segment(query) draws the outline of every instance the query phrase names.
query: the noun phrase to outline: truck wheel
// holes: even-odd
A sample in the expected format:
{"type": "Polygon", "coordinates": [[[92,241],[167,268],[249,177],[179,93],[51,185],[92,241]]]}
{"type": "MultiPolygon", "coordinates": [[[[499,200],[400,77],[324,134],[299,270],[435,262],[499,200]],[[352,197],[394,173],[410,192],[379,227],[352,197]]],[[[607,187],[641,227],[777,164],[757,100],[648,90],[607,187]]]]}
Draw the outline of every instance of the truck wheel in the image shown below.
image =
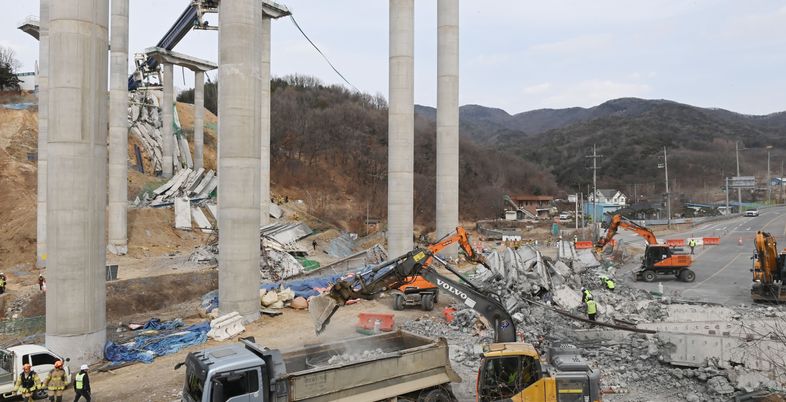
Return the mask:
{"type": "Polygon", "coordinates": [[[429,391],[424,394],[422,394],[418,397],[417,402],[450,402],[455,401],[455,398],[448,392],[442,389],[437,388],[429,391]]]}
{"type": "Polygon", "coordinates": [[[693,282],[695,279],[695,274],[692,270],[688,269],[686,269],[681,272],[679,276],[682,281],[687,282],[693,282]]]}
{"type": "Polygon", "coordinates": [[[393,306],[394,310],[399,310],[399,311],[404,309],[404,296],[400,294],[396,294],[394,298],[394,301],[393,306]]]}
{"type": "Polygon", "coordinates": [[[434,304],[438,304],[439,298],[439,291],[435,291],[434,295],[433,293],[433,298],[434,304]]]}
{"type": "Polygon", "coordinates": [[[656,273],[651,270],[645,270],[642,274],[642,276],[645,282],[653,282],[656,278],[656,273]]]}
{"type": "Polygon", "coordinates": [[[433,310],[434,306],[434,302],[433,295],[429,294],[424,294],[426,295],[422,295],[421,301],[422,309],[426,311],[430,311],[433,310]]]}

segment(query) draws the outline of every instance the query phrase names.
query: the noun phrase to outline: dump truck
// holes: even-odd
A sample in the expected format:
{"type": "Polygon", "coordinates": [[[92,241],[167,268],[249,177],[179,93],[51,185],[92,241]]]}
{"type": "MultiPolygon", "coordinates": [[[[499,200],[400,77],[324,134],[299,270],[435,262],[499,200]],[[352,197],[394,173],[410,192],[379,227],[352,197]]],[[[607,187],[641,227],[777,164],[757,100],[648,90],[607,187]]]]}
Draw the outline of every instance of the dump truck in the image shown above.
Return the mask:
{"type": "Polygon", "coordinates": [[[250,338],[242,339],[237,343],[189,353],[184,362],[177,365],[176,369],[185,364],[186,370],[182,402],[205,402],[228,401],[234,402],[335,401],[376,401],[397,398],[416,401],[454,401],[450,383],[462,381],[450,365],[447,341],[443,338],[435,340],[399,330],[391,332],[282,351],[263,347],[250,338]]]}

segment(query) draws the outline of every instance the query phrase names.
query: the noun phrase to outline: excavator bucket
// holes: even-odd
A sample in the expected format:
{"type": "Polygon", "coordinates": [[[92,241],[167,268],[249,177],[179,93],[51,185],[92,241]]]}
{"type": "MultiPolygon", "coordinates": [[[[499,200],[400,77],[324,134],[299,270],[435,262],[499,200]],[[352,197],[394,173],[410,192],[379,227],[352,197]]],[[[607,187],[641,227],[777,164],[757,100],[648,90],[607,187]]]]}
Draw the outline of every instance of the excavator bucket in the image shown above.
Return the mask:
{"type": "Polygon", "coordinates": [[[330,293],[325,293],[316,297],[312,297],[309,301],[309,313],[314,324],[316,333],[318,334],[322,332],[329,322],[334,313],[336,312],[340,305],[330,293]]]}

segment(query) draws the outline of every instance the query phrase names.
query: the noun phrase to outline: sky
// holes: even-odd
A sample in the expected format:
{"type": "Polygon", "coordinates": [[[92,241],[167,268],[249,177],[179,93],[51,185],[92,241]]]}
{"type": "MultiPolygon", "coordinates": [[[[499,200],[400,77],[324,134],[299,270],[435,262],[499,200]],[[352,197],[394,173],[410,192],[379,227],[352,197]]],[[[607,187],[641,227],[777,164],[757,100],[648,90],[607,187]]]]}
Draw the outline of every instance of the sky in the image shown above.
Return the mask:
{"type": "MultiPolygon", "coordinates": [[[[764,114],[786,110],[786,3],[778,0],[551,0],[462,0],[460,8],[460,103],[502,108],[512,114],[539,108],[590,107],[618,97],[667,99],[703,107],[717,107],[748,114],[764,114]]],[[[367,93],[387,95],[388,37],[388,2],[383,0],[276,0],[289,7],[304,30],[354,86],[367,93]]],[[[304,74],[319,77],[326,85],[342,82],[296,29],[288,18],[272,22],[272,75],[304,74]]],[[[434,106],[436,102],[436,0],[422,0],[415,3],[415,103],[434,106]]],[[[130,50],[135,53],[156,44],[188,4],[188,0],[130,0],[130,50]]],[[[0,15],[0,46],[13,48],[21,62],[23,71],[32,71],[37,58],[37,41],[15,28],[26,16],[39,14],[37,0],[20,1],[0,15]]],[[[193,31],[173,50],[217,62],[217,31],[193,31]]],[[[192,75],[176,70],[175,85],[181,89],[194,86],[192,75]]]]}

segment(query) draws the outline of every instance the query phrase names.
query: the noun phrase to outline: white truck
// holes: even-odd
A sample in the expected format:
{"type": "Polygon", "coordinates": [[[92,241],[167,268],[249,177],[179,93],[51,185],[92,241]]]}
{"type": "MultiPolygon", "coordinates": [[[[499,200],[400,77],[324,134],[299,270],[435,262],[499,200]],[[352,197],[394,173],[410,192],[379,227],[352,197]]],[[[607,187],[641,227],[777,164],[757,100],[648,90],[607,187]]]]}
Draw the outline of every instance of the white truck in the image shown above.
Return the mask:
{"type": "MultiPolygon", "coordinates": [[[[60,356],[42,346],[36,345],[19,345],[0,350],[0,397],[7,399],[16,395],[13,389],[15,381],[21,372],[24,364],[31,364],[32,368],[38,375],[42,383],[53,368],[56,360],[63,360],[67,378],[69,384],[72,376],[66,363],[69,359],[62,359],[60,356]]],[[[39,397],[46,394],[44,392],[39,392],[39,397]]]]}

